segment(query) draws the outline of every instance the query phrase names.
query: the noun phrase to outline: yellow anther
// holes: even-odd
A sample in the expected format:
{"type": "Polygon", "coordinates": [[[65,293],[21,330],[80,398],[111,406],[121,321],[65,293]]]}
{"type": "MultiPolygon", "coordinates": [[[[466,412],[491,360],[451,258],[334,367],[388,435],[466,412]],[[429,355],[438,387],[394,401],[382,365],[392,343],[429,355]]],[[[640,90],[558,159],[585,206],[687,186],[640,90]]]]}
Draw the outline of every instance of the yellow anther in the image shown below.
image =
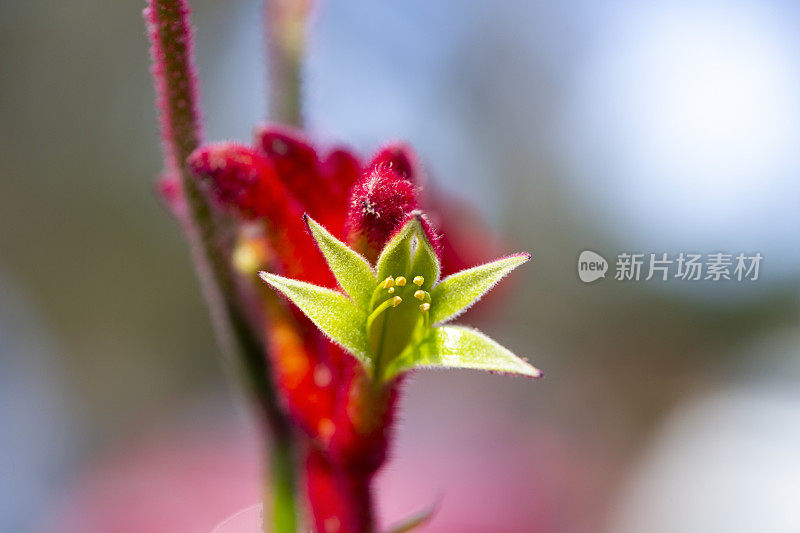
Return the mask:
{"type": "Polygon", "coordinates": [[[430,308],[430,304],[428,303],[424,303],[420,305],[419,308],[422,312],[427,312],[430,308]]]}
{"type": "Polygon", "coordinates": [[[395,280],[390,276],[383,283],[383,288],[388,289],[392,288],[395,284],[395,280]]]}
{"type": "Polygon", "coordinates": [[[396,279],[396,284],[401,287],[406,285],[406,278],[402,276],[401,276],[396,279]]]}
{"type": "Polygon", "coordinates": [[[413,278],[413,283],[418,286],[422,286],[424,282],[424,278],[421,276],[417,276],[413,278]]]}
{"type": "Polygon", "coordinates": [[[380,305],[376,307],[374,311],[368,316],[366,326],[367,326],[367,330],[371,330],[373,324],[378,317],[390,307],[396,307],[402,302],[402,298],[398,296],[383,301],[380,305]]]}
{"type": "Polygon", "coordinates": [[[395,288],[394,287],[390,287],[387,292],[390,294],[394,293],[395,292],[395,288]]]}
{"type": "Polygon", "coordinates": [[[422,290],[418,290],[414,293],[414,297],[418,299],[419,300],[424,300],[426,292],[422,290]]]}

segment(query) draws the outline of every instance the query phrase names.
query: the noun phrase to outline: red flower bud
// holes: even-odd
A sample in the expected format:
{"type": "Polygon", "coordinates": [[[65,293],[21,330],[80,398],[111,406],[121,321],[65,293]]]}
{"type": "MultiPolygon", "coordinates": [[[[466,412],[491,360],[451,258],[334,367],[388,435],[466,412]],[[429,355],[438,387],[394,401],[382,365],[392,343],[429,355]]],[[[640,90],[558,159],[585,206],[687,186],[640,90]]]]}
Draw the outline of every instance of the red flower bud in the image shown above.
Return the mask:
{"type": "Polygon", "coordinates": [[[399,176],[418,185],[422,180],[422,172],[416,154],[410,146],[402,142],[395,142],[386,145],[377,152],[368,166],[370,168],[382,166],[386,166],[396,172],[399,176]]]}
{"type": "Polygon", "coordinates": [[[364,175],[353,187],[346,224],[351,240],[356,240],[361,236],[365,236],[371,248],[381,249],[392,233],[398,228],[400,224],[417,206],[417,192],[413,184],[384,163],[374,167],[364,175]]]}
{"type": "Polygon", "coordinates": [[[277,196],[285,200],[286,193],[281,183],[277,181],[274,168],[269,160],[251,148],[234,143],[218,143],[202,147],[191,154],[187,161],[189,168],[198,176],[207,180],[210,184],[210,191],[220,204],[234,210],[248,218],[262,218],[270,215],[277,196]]]}

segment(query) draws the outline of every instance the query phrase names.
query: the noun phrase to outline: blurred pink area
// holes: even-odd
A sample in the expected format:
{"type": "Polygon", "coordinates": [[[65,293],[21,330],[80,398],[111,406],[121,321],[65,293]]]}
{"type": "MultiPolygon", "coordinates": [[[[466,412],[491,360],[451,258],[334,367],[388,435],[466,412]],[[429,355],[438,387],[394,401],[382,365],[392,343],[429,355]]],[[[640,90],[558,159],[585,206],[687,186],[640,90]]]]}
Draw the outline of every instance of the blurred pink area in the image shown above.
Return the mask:
{"type": "Polygon", "coordinates": [[[116,532],[120,533],[147,532],[154,533],[208,531],[234,512],[259,500],[260,470],[255,439],[240,430],[223,425],[175,429],[154,433],[114,451],[87,469],[70,491],[63,504],[48,521],[44,531],[70,533],[116,532]]]}
{"type": "MultiPolygon", "coordinates": [[[[382,525],[389,526],[441,499],[438,512],[424,532],[522,532],[591,531],[582,518],[597,513],[593,506],[604,477],[595,465],[604,463],[564,435],[549,429],[532,430],[509,419],[495,418],[488,424],[460,426],[455,437],[437,430],[425,416],[422,425],[417,418],[412,427],[401,427],[396,454],[379,475],[377,491],[382,525]]],[[[81,475],[57,510],[48,519],[45,531],[64,533],[142,533],[206,532],[235,533],[254,530],[259,514],[260,461],[255,436],[227,421],[203,426],[156,431],[134,443],[114,451],[81,475]]]]}

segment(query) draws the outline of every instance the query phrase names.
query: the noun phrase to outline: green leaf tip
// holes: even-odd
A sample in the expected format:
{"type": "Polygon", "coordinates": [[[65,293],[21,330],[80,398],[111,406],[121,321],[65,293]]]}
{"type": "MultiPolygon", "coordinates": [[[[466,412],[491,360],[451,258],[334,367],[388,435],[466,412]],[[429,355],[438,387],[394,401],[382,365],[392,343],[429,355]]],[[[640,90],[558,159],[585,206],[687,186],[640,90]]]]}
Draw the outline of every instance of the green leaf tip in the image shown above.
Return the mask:
{"type": "Polygon", "coordinates": [[[369,368],[371,365],[370,351],[363,326],[366,319],[364,311],[351,300],[339,292],[326,288],[261,271],[259,275],[261,279],[283,295],[293,303],[329,338],[350,352],[369,368]]]}
{"type": "Polygon", "coordinates": [[[431,318],[432,323],[442,323],[453,319],[467,310],[509,273],[532,258],[529,253],[519,253],[455,273],[442,280],[431,292],[432,299],[431,318]]]}
{"type": "Polygon", "coordinates": [[[461,368],[524,376],[537,379],[544,375],[541,371],[479,331],[467,327],[446,325],[432,328],[413,353],[402,354],[394,363],[392,372],[397,373],[414,368],[461,368]]]}
{"type": "Polygon", "coordinates": [[[320,250],[323,254],[330,269],[342,289],[357,303],[362,307],[367,307],[377,282],[374,271],[366,259],[344,243],[337,239],[324,228],[305,213],[303,216],[309,230],[320,250]]]}

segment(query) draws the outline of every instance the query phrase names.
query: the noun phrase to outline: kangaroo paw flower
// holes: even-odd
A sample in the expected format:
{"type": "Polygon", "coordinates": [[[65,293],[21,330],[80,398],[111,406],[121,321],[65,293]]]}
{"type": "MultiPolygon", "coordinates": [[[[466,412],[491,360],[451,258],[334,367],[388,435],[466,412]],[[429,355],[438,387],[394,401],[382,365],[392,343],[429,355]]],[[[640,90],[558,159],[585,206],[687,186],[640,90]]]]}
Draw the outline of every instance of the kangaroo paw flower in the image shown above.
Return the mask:
{"type": "Polygon", "coordinates": [[[532,257],[528,254],[517,254],[459,272],[439,281],[440,265],[421,214],[416,213],[399,229],[382,250],[374,268],[365,259],[310,218],[306,218],[310,231],[344,293],[264,272],[259,273],[263,280],[290,300],[325,334],[357,358],[377,383],[387,382],[410,369],[440,367],[477,369],[539,378],[543,373],[485,335],[473,329],[445,324],[472,305],[509,273],[532,257]]]}

